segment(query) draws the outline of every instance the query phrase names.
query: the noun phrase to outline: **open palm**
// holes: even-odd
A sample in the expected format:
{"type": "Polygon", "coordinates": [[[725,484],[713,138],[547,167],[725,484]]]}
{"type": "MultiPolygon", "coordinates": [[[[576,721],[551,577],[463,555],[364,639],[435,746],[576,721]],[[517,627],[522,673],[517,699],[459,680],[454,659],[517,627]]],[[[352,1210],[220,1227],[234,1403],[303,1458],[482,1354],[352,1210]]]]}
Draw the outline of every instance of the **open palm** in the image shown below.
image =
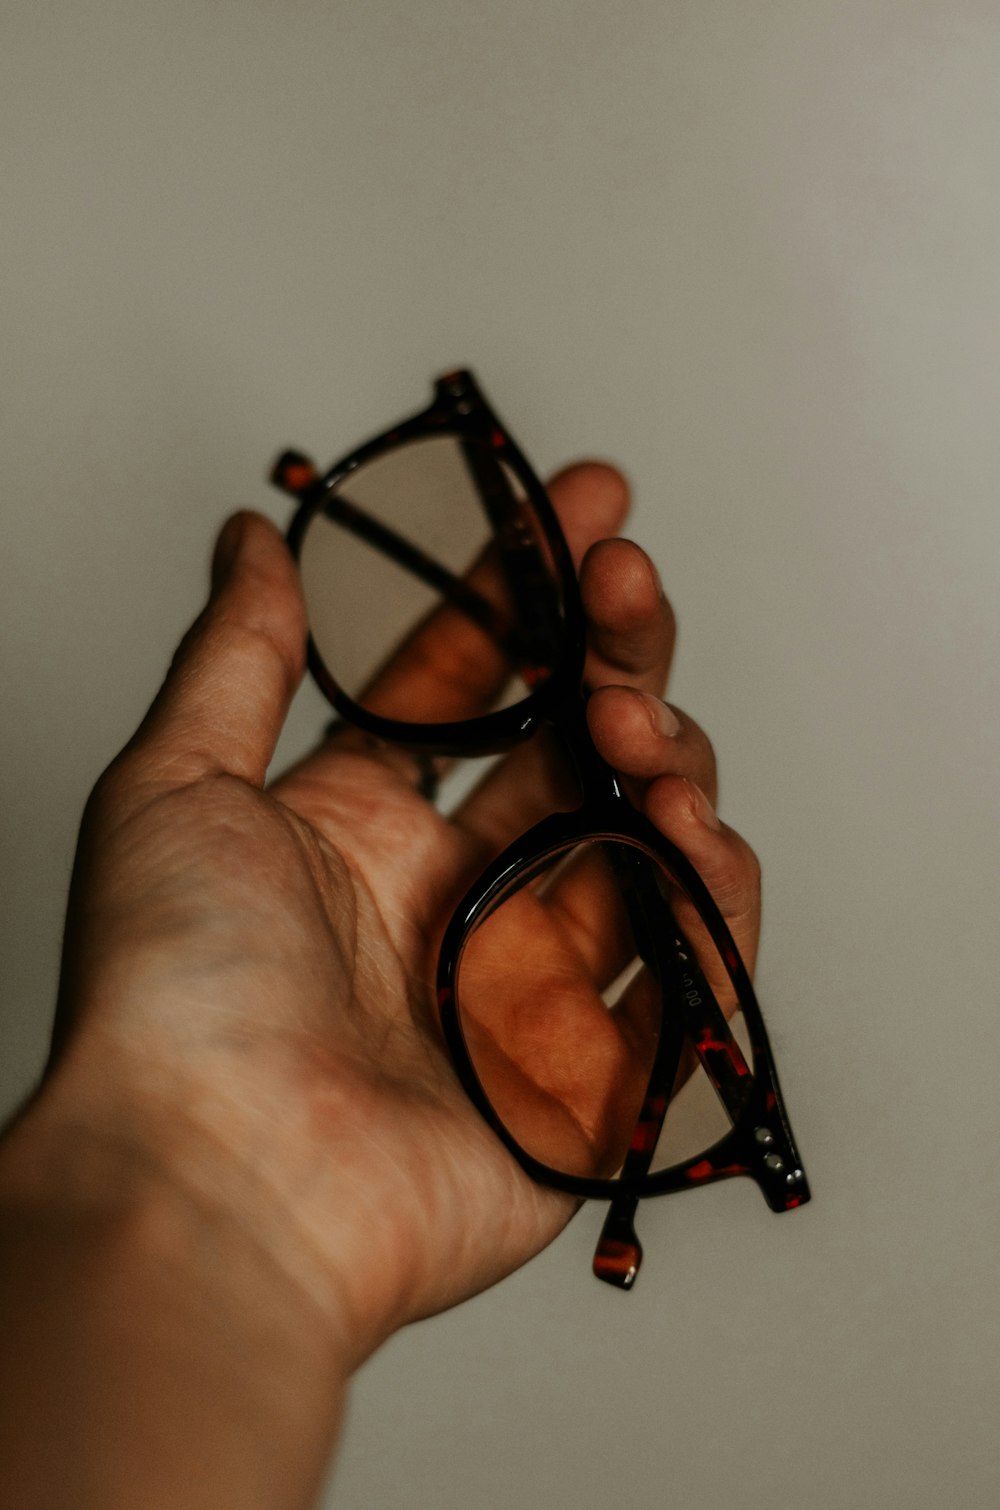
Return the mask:
{"type": "MultiPolygon", "coordinates": [[[[303,665],[304,619],[296,575],[283,543],[266,520],[241,514],[219,540],[211,602],[182,645],[164,687],[135,738],[98,784],[85,821],[70,907],[55,1071],[117,1139],[181,1184],[194,1200],[253,1227],[256,1241],[327,1311],[347,1312],[362,1352],[402,1322],[453,1303],[514,1269],[551,1239],[571,1215],[572,1201],[529,1180],[465,1099],[444,1052],[430,990],[437,942],[455,902],[486,861],[553,807],[573,805],[553,752],[541,736],[510,754],[447,819],[419,794],[413,758],[342,729],[266,791],[263,778],[303,665]]],[[[672,619],[648,559],[634,546],[613,537],[627,509],[626,487],[611,469],[591,463],[562,473],[551,493],[577,562],[590,629],[590,726],[602,755],[632,782],[635,799],[701,871],[751,966],[760,918],[756,864],[744,841],[714,820],[715,759],[697,725],[660,705],[673,647],[672,619]]],[[[591,1013],[599,997],[573,920],[529,897],[506,923],[559,972],[569,1010],[591,1013]]],[[[573,1109],[573,1088],[543,1053],[509,1070],[573,1109]]],[[[637,1022],[594,1016],[629,1054],[637,1022]]]]}

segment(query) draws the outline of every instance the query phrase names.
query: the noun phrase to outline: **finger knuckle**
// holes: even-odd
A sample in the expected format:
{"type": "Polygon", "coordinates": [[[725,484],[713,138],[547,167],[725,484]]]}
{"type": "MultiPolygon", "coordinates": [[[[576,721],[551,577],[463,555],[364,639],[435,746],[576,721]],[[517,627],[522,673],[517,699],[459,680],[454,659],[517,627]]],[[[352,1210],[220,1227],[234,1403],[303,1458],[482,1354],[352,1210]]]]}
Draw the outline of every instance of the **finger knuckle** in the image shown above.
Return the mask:
{"type": "Polygon", "coordinates": [[[735,912],[754,907],[760,894],[762,874],[761,863],[756,853],[743,837],[730,829],[727,860],[717,874],[713,888],[720,906],[725,910],[729,909],[735,912]]]}
{"type": "Polygon", "coordinates": [[[688,748],[692,776],[714,803],[717,789],[717,775],[718,767],[716,754],[713,743],[701,725],[689,715],[681,710],[675,709],[681,720],[683,738],[688,748]]]}

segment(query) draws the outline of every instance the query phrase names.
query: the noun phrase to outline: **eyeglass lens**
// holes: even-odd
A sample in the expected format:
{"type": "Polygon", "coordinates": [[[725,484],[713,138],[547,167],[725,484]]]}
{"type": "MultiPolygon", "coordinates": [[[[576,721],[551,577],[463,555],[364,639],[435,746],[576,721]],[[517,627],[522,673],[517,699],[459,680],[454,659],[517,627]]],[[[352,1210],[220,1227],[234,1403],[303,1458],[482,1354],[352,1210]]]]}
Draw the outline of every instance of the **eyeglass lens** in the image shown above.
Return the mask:
{"type": "Polygon", "coordinates": [[[443,432],[386,450],[347,473],[328,492],[306,528],[300,548],[300,564],[314,646],[338,686],[367,711],[395,721],[431,724],[457,721],[518,703],[552,673],[562,646],[562,597],[543,531],[516,477],[486,443],[443,432]]]}
{"type": "Polygon", "coordinates": [[[648,1117],[647,1092],[656,1073],[666,1079],[659,1089],[663,1114],[652,1119],[641,1174],[654,1174],[704,1154],[730,1130],[743,1084],[748,1092],[755,1058],[726,966],[704,925],[660,861],[626,840],[594,837],[559,849],[514,882],[467,936],[458,966],[455,993],[464,1042],[484,1093],[516,1142],[533,1158],[564,1175],[612,1180],[637,1163],[629,1154],[640,1119],[648,1117]],[[683,928],[685,956],[678,954],[667,905],[683,928]],[[654,934],[643,920],[651,896],[655,907],[654,934]]]}

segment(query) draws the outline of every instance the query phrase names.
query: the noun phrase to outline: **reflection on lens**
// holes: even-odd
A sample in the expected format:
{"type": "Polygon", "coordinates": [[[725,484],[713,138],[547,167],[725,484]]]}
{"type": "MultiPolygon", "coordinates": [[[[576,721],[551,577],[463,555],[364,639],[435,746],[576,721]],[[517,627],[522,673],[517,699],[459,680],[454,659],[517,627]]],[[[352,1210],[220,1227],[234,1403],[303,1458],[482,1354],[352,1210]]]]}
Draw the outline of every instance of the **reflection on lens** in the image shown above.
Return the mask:
{"type": "Polygon", "coordinates": [[[458,964],[456,998],[462,1034],[479,1082],[499,1118],[524,1152],[553,1170],[583,1178],[640,1177],[701,1156],[729,1130],[751,1086],[752,1056],[728,973],[704,926],[689,915],[682,938],[670,904],[679,896],[672,878],[648,852],[627,841],[595,838],[559,850],[507,890],[469,933],[458,964]]]}
{"type": "Polygon", "coordinates": [[[487,445],[442,434],[384,451],[343,478],[308,525],[300,547],[300,564],[313,643],[334,680],[350,697],[374,714],[405,722],[441,723],[462,719],[515,703],[552,673],[562,646],[562,600],[543,532],[517,480],[487,445]]]}

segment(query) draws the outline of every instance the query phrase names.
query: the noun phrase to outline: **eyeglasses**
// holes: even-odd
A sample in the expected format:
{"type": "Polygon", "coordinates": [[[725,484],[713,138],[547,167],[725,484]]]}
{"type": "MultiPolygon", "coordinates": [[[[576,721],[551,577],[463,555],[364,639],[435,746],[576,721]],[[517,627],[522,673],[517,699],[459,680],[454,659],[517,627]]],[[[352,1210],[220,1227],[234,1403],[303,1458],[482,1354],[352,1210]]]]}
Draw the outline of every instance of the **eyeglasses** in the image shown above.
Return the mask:
{"type": "Polygon", "coordinates": [[[639,1199],[739,1175],[753,1177],[773,1211],[794,1209],[810,1197],[787,1117],[760,1009],[725,920],[693,866],[627,799],[620,780],[594,747],[585,718],[586,623],[571,555],[546,491],[466,370],[439,378],[431,406],[355,451],[322,475],[307,457],[288,451],[276,462],[271,479],[299,502],[287,535],[300,567],[310,623],[309,666],[340,716],[372,735],[423,754],[472,755],[501,751],[547,727],[573,768],[582,801],[575,810],[545,816],[494,860],[464,897],[443,936],[437,980],[441,1026],[458,1078],[479,1111],[530,1177],[564,1192],[612,1202],[593,1261],[596,1276],[623,1289],[633,1285],[643,1254],[633,1225],[639,1199]]]}

